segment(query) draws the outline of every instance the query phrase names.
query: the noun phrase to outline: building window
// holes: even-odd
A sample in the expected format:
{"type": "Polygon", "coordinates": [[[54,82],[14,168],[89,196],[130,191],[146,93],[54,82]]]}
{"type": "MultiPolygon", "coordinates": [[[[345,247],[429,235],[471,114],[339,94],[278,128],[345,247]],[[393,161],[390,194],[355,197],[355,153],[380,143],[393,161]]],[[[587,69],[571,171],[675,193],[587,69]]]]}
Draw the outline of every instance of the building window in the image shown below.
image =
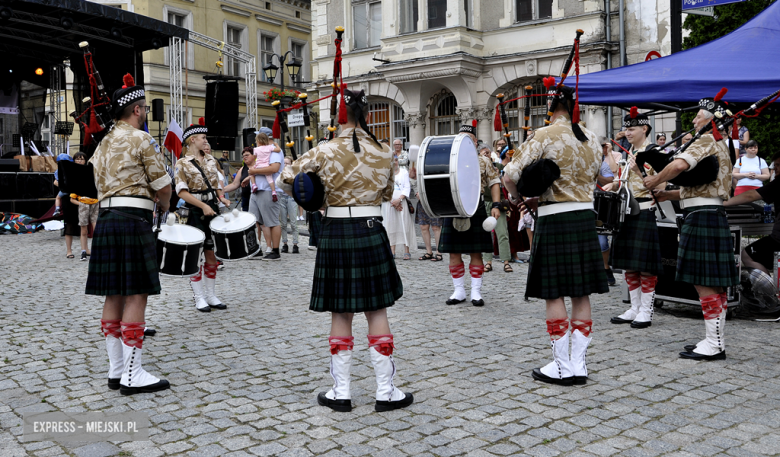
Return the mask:
{"type": "Polygon", "coordinates": [[[359,49],[378,46],[380,45],[382,20],[381,13],[381,1],[362,1],[360,2],[353,2],[353,14],[355,37],[355,49],[359,49]]]}
{"type": "Polygon", "coordinates": [[[419,19],[419,11],[418,0],[399,0],[399,33],[407,33],[416,32],[419,19]]]}
{"type": "Polygon", "coordinates": [[[170,24],[175,25],[179,27],[185,27],[185,22],[186,18],[185,15],[172,12],[168,12],[168,17],[167,22],[170,24]]]}
{"type": "Polygon", "coordinates": [[[263,69],[266,66],[272,62],[274,50],[274,45],[275,37],[270,35],[261,34],[260,43],[260,73],[262,82],[267,82],[268,80],[263,69]]]}
{"type": "Polygon", "coordinates": [[[304,54],[305,44],[302,43],[292,42],[290,48],[293,57],[299,59],[302,65],[297,76],[297,81],[291,81],[291,85],[295,85],[296,87],[300,87],[303,85],[298,81],[304,81],[305,79],[304,75],[307,65],[307,59],[305,59],[305,52],[304,54]]]}
{"type": "Polygon", "coordinates": [[[517,22],[525,22],[540,19],[548,19],[552,17],[552,6],[553,0],[516,0],[517,18],[517,22]]]}
{"type": "Polygon", "coordinates": [[[369,107],[370,117],[368,125],[369,129],[375,136],[379,140],[386,139],[391,142],[396,139],[401,139],[405,144],[408,143],[408,126],[404,118],[404,110],[398,105],[391,102],[370,102],[369,107]]]}
{"type": "Polygon", "coordinates": [[[428,29],[440,28],[446,26],[447,0],[428,0],[428,29]]]}
{"type": "Polygon", "coordinates": [[[448,135],[457,134],[459,127],[460,119],[456,112],[457,99],[451,94],[445,94],[438,101],[431,117],[431,124],[434,130],[433,135],[448,135]]]}
{"type": "MultiPolygon", "coordinates": [[[[242,49],[242,37],[243,29],[231,26],[227,26],[226,35],[226,42],[231,45],[239,49],[242,49]]],[[[227,74],[233,76],[240,76],[241,74],[240,68],[242,64],[238,59],[228,58],[225,66],[227,74]]]]}
{"type": "Polygon", "coordinates": [[[404,119],[404,111],[399,105],[393,105],[392,132],[391,142],[397,139],[402,139],[405,149],[408,149],[409,135],[409,128],[407,123],[404,119]]]}

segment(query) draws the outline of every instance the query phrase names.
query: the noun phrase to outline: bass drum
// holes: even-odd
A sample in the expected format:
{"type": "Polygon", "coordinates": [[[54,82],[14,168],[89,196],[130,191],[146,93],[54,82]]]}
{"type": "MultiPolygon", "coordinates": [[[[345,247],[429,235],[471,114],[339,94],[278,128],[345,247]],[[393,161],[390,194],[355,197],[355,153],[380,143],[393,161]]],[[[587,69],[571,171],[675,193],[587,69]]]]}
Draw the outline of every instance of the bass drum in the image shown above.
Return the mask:
{"type": "Polygon", "coordinates": [[[163,223],[157,239],[157,255],[160,274],[168,276],[181,277],[189,277],[199,273],[199,266],[205,240],[205,235],[200,229],[181,224],[168,225],[163,223]]]}
{"type": "Polygon", "coordinates": [[[625,213],[620,196],[616,193],[596,190],[594,193],[594,210],[596,213],[596,229],[597,233],[605,235],[616,233],[619,231],[621,220],[621,212],[625,213]]]}
{"type": "Polygon", "coordinates": [[[261,248],[257,240],[256,231],[256,219],[250,212],[240,212],[236,210],[226,213],[214,218],[210,223],[210,227],[215,247],[215,255],[219,260],[226,261],[238,260],[255,256],[260,252],[261,248]]]}
{"type": "Polygon", "coordinates": [[[481,180],[478,154],[471,138],[465,134],[426,137],[420,147],[417,160],[418,188],[421,203],[425,211],[430,217],[439,218],[445,217],[466,218],[473,216],[481,202],[481,180]]]}

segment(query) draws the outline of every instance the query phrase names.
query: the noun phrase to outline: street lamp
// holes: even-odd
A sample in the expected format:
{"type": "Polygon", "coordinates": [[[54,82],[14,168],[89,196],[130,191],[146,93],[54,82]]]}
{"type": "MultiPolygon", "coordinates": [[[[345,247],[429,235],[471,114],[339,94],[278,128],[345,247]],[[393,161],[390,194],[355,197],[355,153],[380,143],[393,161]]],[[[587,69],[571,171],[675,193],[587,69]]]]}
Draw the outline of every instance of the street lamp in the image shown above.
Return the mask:
{"type": "Polygon", "coordinates": [[[293,55],[292,51],[288,51],[280,57],[278,54],[273,53],[267,63],[263,68],[267,81],[271,84],[273,84],[279,70],[281,70],[281,90],[284,91],[284,79],[283,74],[286,60],[288,56],[292,56],[289,63],[286,64],[287,70],[290,76],[291,81],[295,84],[297,81],[297,77],[302,66],[302,61],[293,55]],[[272,62],[274,55],[278,60],[281,66],[275,66],[272,62]]]}

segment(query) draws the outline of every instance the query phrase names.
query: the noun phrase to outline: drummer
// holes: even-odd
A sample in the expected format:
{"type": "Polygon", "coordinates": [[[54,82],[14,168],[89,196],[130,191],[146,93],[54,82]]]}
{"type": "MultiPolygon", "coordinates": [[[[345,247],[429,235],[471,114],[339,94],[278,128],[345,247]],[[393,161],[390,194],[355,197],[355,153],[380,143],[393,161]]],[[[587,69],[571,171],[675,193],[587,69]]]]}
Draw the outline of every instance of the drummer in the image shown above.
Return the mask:
{"type": "Polygon", "coordinates": [[[215,283],[218,265],[214,252],[214,244],[209,226],[210,222],[217,216],[218,201],[229,207],[230,201],[224,197],[219,178],[220,171],[218,163],[213,156],[204,152],[208,143],[206,138],[208,131],[202,117],[199,123],[191,125],[183,131],[183,143],[186,155],[175,164],[176,192],[190,212],[187,224],[204,232],[206,240],[204,246],[205,263],[196,275],[190,278],[190,284],[193,291],[195,308],[200,312],[209,312],[214,308],[223,310],[227,308],[215,295],[215,283]]]}
{"type": "MultiPolygon", "coordinates": [[[[647,188],[654,189],[662,182],[669,181],[683,173],[691,172],[703,160],[710,156],[716,156],[719,165],[717,178],[709,183],[693,187],[680,186],[678,191],[655,191],[659,201],[670,200],[680,200],[684,215],[684,222],[680,230],[676,275],[676,280],[694,285],[699,296],[705,322],[705,339],[694,345],[686,345],[680,354],[682,358],[698,360],[714,360],[725,359],[724,331],[727,309],[727,288],[739,285],[739,276],[733,256],[733,243],[723,202],[729,199],[732,182],[732,164],[726,142],[715,137],[713,133],[704,134],[656,175],[645,177],[644,182],[647,188]]],[[[728,116],[727,109],[719,100],[724,90],[714,98],[706,98],[699,101],[699,110],[693,122],[697,131],[715,120],[716,112],[720,117],[728,116]]]]}
{"type": "Polygon", "coordinates": [[[128,74],[124,78],[125,85],[113,93],[115,125],[100,143],[90,161],[94,167],[94,177],[101,209],[95,229],[85,294],[105,296],[101,325],[109,358],[108,388],[126,395],[154,392],[170,388],[170,383],[146,372],[142,365],[145,317],[148,295],[158,295],[161,290],[154,235],[151,227],[153,203],[158,200],[158,211],[168,211],[171,193],[171,178],[166,172],[162,156],[155,151],[152,137],[142,130],[148,110],[143,86],[135,86],[132,76],[128,74]]]}
{"type": "MultiPolygon", "coordinates": [[[[484,306],[484,301],[481,295],[482,277],[485,270],[481,252],[493,252],[492,233],[483,229],[483,223],[488,216],[484,204],[479,204],[475,213],[471,218],[443,218],[441,234],[438,249],[440,253],[449,253],[449,267],[454,287],[454,292],[445,303],[449,305],[454,305],[465,301],[466,295],[464,284],[465,268],[461,253],[468,253],[470,257],[469,271],[471,278],[471,304],[478,307],[484,306]]],[[[491,216],[499,220],[501,214],[499,209],[500,203],[500,178],[497,170],[488,158],[478,154],[482,190],[488,190],[492,201],[491,216]]],[[[474,143],[475,149],[477,144],[476,131],[477,121],[473,121],[471,125],[462,125],[458,132],[465,134],[474,143]]]]}
{"type": "Polygon", "coordinates": [[[333,388],[318,395],[318,403],[339,412],[351,411],[350,373],[354,343],[352,321],[355,313],[364,313],[368,323],[368,346],[377,381],[375,411],[389,411],[413,404],[413,396],[398,389],[393,380],[397,370],[393,359],[394,341],[386,312],[403,294],[403,286],[392,257],[388,238],[382,223],[380,204],[391,199],[394,183],[391,166],[393,154],[390,148],[379,143],[367,126],[369,115],[368,102],[362,90],[355,93],[344,88],[342,106],[346,106],[346,122],[341,133],[331,141],[311,149],[283,171],[279,181],[287,195],[300,195],[293,192],[292,185],[298,172],[300,179],[308,175],[318,177],[322,184],[316,187],[326,195],[324,203],[326,209],[318,245],[309,310],[331,313],[330,348],[330,373],[334,380],[333,388]]]}
{"type": "MultiPolygon", "coordinates": [[[[625,280],[628,287],[632,306],[622,314],[611,318],[611,323],[616,324],[630,323],[632,328],[645,328],[652,325],[654,305],[655,288],[659,275],[663,273],[658,231],[651,192],[644,186],[641,172],[634,161],[636,153],[648,147],[650,143],[648,138],[652,128],[647,116],[638,112],[637,107],[633,107],[624,119],[625,135],[631,145],[628,157],[628,178],[626,185],[639,205],[640,211],[636,217],[627,213],[618,233],[613,234],[613,246],[610,265],[625,271],[625,280]]],[[[656,175],[650,164],[644,164],[648,175],[656,175]]],[[[660,183],[659,188],[664,189],[666,183],[660,183]]]]}

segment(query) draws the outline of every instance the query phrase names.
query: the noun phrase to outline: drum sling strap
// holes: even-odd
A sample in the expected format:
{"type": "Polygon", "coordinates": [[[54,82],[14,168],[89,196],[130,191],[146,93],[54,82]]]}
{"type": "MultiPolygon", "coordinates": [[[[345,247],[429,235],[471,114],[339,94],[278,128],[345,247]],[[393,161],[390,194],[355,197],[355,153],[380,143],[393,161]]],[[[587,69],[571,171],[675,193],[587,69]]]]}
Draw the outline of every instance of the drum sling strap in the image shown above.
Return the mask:
{"type": "Polygon", "coordinates": [[[215,213],[219,214],[219,208],[215,201],[217,199],[217,195],[210,183],[205,173],[201,167],[197,164],[197,159],[190,161],[201,174],[208,188],[208,193],[211,193],[213,199],[205,202],[213,209],[215,213]]]}

